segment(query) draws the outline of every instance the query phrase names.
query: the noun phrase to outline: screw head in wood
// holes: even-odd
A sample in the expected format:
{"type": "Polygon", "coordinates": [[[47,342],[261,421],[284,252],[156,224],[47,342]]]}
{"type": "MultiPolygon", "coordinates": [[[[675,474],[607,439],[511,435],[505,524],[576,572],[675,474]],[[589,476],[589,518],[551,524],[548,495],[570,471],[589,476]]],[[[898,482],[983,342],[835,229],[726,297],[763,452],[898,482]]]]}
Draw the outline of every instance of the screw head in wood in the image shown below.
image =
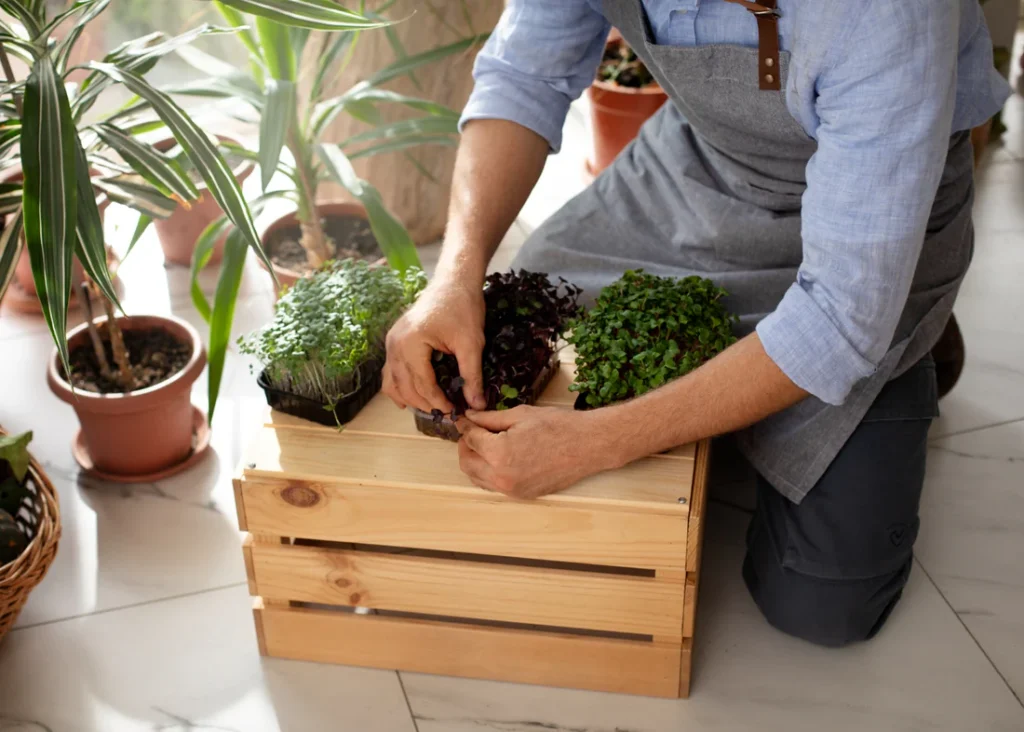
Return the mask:
{"type": "Polygon", "coordinates": [[[687,504],[688,500],[684,497],[681,497],[677,499],[679,504],[683,505],[687,504]]]}

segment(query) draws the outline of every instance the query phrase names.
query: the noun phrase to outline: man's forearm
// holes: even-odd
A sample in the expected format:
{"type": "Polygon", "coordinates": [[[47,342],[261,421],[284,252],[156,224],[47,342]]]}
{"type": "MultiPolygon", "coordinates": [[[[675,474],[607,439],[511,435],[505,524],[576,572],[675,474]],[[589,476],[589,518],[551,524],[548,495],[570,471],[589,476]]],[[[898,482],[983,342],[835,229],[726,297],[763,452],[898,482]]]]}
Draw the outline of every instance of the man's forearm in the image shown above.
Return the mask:
{"type": "Polygon", "coordinates": [[[471,121],[464,129],[455,166],[448,224],[445,241],[437,271],[439,277],[468,277],[483,282],[489,261],[524,204],[542,172],[549,149],[548,141],[532,131],[518,124],[503,120],[482,119],[471,121]]]}
{"type": "Polygon", "coordinates": [[[637,459],[705,438],[738,430],[797,403],[809,394],[792,382],[767,355],[757,335],[753,333],[690,374],[644,396],[622,404],[593,411],[594,437],[607,436],[608,444],[598,446],[599,454],[604,454],[607,468],[618,467],[637,459]]]}

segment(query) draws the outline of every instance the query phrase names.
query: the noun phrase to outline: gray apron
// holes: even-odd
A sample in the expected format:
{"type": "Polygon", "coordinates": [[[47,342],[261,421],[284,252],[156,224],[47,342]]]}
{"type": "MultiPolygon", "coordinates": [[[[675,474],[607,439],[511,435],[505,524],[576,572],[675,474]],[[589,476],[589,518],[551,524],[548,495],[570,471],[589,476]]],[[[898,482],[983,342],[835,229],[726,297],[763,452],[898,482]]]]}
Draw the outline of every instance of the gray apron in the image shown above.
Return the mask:
{"type": "MultiPolygon", "coordinates": [[[[805,169],[818,146],[789,112],[782,92],[759,89],[759,50],[736,46],[672,47],[655,44],[640,0],[603,0],[603,12],[645,63],[672,100],[644,125],[640,134],[589,187],[533,233],[514,263],[514,267],[557,274],[583,287],[590,299],[626,270],[640,268],[662,276],[707,276],[731,293],[725,304],[740,317],[739,336],[749,334],[759,320],[774,310],[795,278],[802,259],[801,198],[806,188],[805,169]]],[[[952,135],[944,173],[933,207],[911,291],[889,350],[874,375],[858,383],[843,406],[834,407],[812,397],[737,434],[738,443],[746,458],[779,491],[798,504],[821,477],[885,385],[930,352],[946,324],[973,250],[972,200],[973,194],[972,150],[967,132],[952,135]]],[[[779,81],[785,90],[791,54],[782,52],[778,63],[779,81]]]]}

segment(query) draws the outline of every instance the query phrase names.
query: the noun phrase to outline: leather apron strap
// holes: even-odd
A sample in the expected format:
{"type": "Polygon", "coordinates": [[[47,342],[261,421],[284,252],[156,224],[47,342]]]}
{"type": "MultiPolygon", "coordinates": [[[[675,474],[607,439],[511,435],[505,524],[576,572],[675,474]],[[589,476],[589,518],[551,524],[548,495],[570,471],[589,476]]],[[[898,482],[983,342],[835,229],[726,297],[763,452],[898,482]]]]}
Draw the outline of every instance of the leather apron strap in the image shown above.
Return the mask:
{"type": "Polygon", "coordinates": [[[758,73],[761,90],[781,90],[779,66],[780,62],[780,44],[778,26],[779,12],[777,8],[777,0],[758,0],[754,2],[750,0],[726,0],[743,6],[757,18],[759,37],[759,64],[758,73]]]}

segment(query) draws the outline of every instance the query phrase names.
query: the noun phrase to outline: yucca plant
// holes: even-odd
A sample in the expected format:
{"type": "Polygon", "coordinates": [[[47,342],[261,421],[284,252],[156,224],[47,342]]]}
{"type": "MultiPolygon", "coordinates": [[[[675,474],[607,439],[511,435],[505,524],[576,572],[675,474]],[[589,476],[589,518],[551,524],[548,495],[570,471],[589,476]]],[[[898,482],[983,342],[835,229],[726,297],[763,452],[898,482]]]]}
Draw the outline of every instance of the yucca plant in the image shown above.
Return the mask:
{"type": "MultiPolygon", "coordinates": [[[[0,188],[0,211],[8,217],[0,242],[0,298],[6,290],[23,247],[27,247],[43,313],[65,369],[69,357],[65,334],[75,257],[103,296],[118,303],[107,267],[105,246],[97,199],[105,197],[139,210],[143,215],[134,240],[154,216],[169,215],[178,203],[187,206],[200,194],[180,165],[139,138],[155,126],[122,113],[94,120],[88,118],[100,97],[118,84],[143,100],[175,138],[235,229],[226,247],[232,260],[241,260],[249,246],[266,262],[254,224],[253,216],[229,168],[214,143],[170,95],[151,86],[144,77],[162,57],[207,34],[239,31],[205,25],[173,38],[158,32],[120,45],[101,59],[73,68],[69,60],[85,28],[107,9],[111,0],[76,0],[57,13],[46,0],[0,0],[0,66],[5,82],[0,87],[0,171],[21,167],[21,182],[6,181],[0,188]],[[23,61],[30,71],[26,79],[17,78],[11,58],[23,61]],[[80,84],[68,83],[69,74],[83,68],[88,74],[80,84]],[[73,23],[61,38],[57,32],[73,23]]],[[[223,0],[222,7],[261,14],[308,30],[353,30],[377,26],[381,23],[326,0],[223,0]]],[[[230,322],[235,298],[218,298],[217,306],[228,311],[219,315],[230,322]]],[[[211,363],[211,389],[216,393],[223,365],[211,363]]]]}
{"type": "MultiPolygon", "coordinates": [[[[332,179],[349,191],[366,209],[373,234],[391,266],[401,272],[421,265],[414,243],[404,225],[387,210],[378,191],[354,172],[352,159],[429,144],[455,145],[459,112],[426,99],[398,94],[380,87],[387,82],[447,56],[466,52],[487,38],[476,34],[417,55],[406,55],[383,14],[391,3],[384,3],[375,13],[365,12],[363,25],[318,26],[325,32],[312,36],[307,27],[293,28],[291,15],[263,12],[255,18],[238,11],[256,12],[269,0],[213,0],[215,5],[248,51],[251,65],[247,71],[232,67],[195,49],[180,49],[180,55],[194,66],[216,76],[181,86],[164,88],[169,94],[220,99],[237,99],[246,103],[260,120],[258,150],[223,144],[222,149],[260,164],[264,194],[250,204],[258,212],[271,200],[284,199],[296,205],[302,245],[312,269],[336,256],[335,243],[330,241],[316,208],[319,184],[332,179]],[[339,96],[324,99],[327,80],[342,73],[355,52],[361,32],[375,26],[387,33],[396,52],[396,60],[339,96]],[[371,125],[367,131],[338,144],[323,142],[330,122],[344,112],[371,125]],[[378,105],[402,105],[422,113],[418,118],[383,124],[378,105]],[[300,85],[298,66],[307,44],[314,44],[318,64],[313,78],[300,85]],[[282,173],[290,184],[281,190],[268,190],[275,173],[282,173]],[[285,148],[290,152],[290,162],[281,158],[285,148]]],[[[216,241],[236,223],[226,218],[210,226],[197,241],[192,264],[192,294],[195,305],[212,327],[209,354],[211,370],[222,365],[230,338],[231,320],[217,315],[229,312],[240,282],[244,259],[225,254],[212,307],[199,286],[197,276],[209,261],[216,241]]],[[[133,114],[149,100],[145,98],[125,108],[121,114],[133,114]]],[[[215,383],[211,377],[210,412],[216,401],[215,383]]]]}

